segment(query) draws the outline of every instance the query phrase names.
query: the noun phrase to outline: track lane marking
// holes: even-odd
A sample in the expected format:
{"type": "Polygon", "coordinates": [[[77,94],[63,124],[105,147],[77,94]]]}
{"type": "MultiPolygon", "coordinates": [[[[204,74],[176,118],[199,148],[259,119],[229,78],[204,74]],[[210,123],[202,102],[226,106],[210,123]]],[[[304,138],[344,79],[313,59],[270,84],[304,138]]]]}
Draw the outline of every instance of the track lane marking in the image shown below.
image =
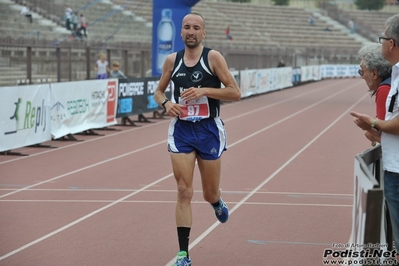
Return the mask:
{"type": "MultiPolygon", "coordinates": [[[[96,138],[88,139],[82,142],[78,142],[68,145],[60,147],[57,147],[57,149],[50,149],[45,151],[32,154],[28,156],[20,157],[1,162],[0,161],[0,165],[16,161],[30,158],[36,156],[65,149],[79,145],[81,145],[92,142],[105,139],[105,138],[112,137],[138,130],[143,129],[161,124],[171,120],[166,120],[159,123],[147,125],[146,127],[134,128],[111,134],[103,136],[100,138],[96,138]]],[[[233,117],[233,118],[224,119],[223,121],[225,122],[240,118],[244,116],[249,115],[255,112],[269,108],[270,108],[279,104],[299,98],[308,94],[314,93],[330,88],[328,87],[339,85],[339,84],[332,83],[332,84],[327,85],[321,89],[320,88],[316,88],[313,90],[282,100],[247,112],[233,117]]],[[[236,105],[241,103],[239,102],[235,102],[227,105],[224,108],[236,105]]],[[[249,98],[245,98],[242,100],[252,100],[249,98]]],[[[258,95],[261,97],[262,95],[258,95]]]]}
{"type": "MultiPolygon", "coordinates": [[[[173,173],[172,173],[164,177],[153,182],[146,186],[115,201],[84,216],[31,242],[0,257],[0,261],[26,249],[34,245],[83,221],[102,211],[107,209],[124,200],[152,186],[173,176],[173,173]]],[[[270,176],[261,183],[230,210],[231,214],[237,209],[257,191],[275,176],[279,172],[323,134],[337,122],[362,100],[369,94],[366,94],[350,107],[346,113],[341,115],[332,123],[327,127],[312,140],[280,167],[270,176]]],[[[165,140],[153,144],[109,159],[66,173],[27,187],[25,188],[14,191],[1,196],[0,199],[19,192],[63,177],[68,175],[88,169],[123,157],[146,149],[157,145],[164,144],[165,140]]],[[[242,139],[231,144],[230,143],[230,148],[254,136],[301,113],[319,104],[320,104],[337,95],[353,88],[356,85],[354,84],[344,89],[337,92],[303,109],[292,114],[287,117],[276,122],[262,129],[257,131],[242,139]]],[[[219,222],[216,222],[199,236],[190,246],[190,250],[196,245],[219,225],[219,222]]],[[[167,265],[173,264],[176,258],[173,258],[167,265]]],[[[264,107],[258,109],[264,109],[264,107]]]]}
{"type": "MultiPolygon", "coordinates": [[[[267,178],[262,182],[240,201],[230,210],[230,214],[231,214],[247,201],[251,197],[266,184],[271,180],[297,157],[326,132],[334,125],[344,116],[348,116],[350,111],[358,104],[368,95],[364,95],[347,109],[340,115],[330,124],[323,130],[318,134],[309,142],[282,165],[267,178]]],[[[193,248],[216,228],[221,222],[217,221],[206,230],[190,244],[189,249],[190,250],[193,248]]],[[[342,91],[338,92],[325,99],[315,103],[308,107],[289,116],[281,120],[284,121],[294,116],[294,114],[300,113],[319,103],[323,102],[337,94],[344,92],[342,91]]],[[[245,138],[240,141],[235,142],[233,146],[234,146],[251,137],[260,133],[274,125],[279,124],[279,122],[276,122],[265,128],[257,131],[245,138]]],[[[165,265],[170,266],[176,261],[176,256],[165,265]]],[[[348,90],[356,85],[352,85],[345,90],[344,91],[348,90]]]]}

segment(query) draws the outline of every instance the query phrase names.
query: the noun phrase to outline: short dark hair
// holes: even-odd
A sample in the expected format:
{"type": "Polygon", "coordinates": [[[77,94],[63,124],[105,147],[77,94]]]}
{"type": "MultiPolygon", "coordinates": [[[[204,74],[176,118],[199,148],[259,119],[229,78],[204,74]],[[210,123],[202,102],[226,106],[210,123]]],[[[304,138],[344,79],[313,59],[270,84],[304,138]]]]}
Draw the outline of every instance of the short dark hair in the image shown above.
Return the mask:
{"type": "Polygon", "coordinates": [[[196,15],[201,17],[203,21],[203,24],[205,30],[205,20],[203,16],[199,13],[195,12],[192,12],[187,15],[196,15]]]}

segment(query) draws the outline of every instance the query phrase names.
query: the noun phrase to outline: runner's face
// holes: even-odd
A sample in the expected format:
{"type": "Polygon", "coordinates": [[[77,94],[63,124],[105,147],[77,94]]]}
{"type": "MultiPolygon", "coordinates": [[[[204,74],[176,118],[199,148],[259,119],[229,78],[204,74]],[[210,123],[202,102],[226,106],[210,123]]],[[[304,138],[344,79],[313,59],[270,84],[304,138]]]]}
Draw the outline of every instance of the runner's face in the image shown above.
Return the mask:
{"type": "Polygon", "coordinates": [[[188,14],[183,20],[181,33],[182,39],[185,44],[188,48],[193,48],[197,47],[205,36],[205,32],[203,19],[199,16],[194,14],[188,14]]]}

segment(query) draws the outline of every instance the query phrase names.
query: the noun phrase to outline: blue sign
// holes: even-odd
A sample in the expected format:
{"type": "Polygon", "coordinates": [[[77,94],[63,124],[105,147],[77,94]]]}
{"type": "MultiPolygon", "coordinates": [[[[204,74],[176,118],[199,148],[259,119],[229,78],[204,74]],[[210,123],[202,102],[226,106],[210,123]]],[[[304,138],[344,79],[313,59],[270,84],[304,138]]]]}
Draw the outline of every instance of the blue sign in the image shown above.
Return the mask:
{"type": "Polygon", "coordinates": [[[152,76],[157,77],[161,76],[163,63],[168,55],[184,48],[184,44],[181,38],[180,33],[184,16],[191,13],[191,7],[201,0],[153,0],[153,19],[152,42],[152,76]]]}

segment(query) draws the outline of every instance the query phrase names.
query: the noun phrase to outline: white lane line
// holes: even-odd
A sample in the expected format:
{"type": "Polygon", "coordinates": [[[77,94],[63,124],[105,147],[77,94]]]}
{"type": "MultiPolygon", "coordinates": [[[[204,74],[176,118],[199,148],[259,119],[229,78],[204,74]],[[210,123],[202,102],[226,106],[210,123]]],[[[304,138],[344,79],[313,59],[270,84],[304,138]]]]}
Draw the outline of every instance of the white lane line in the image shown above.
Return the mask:
{"type": "MultiPolygon", "coordinates": [[[[31,242],[0,257],[0,261],[31,246],[36,244],[80,222],[85,220],[98,213],[122,201],[127,198],[136,194],[168,178],[174,174],[172,173],[146,186],[139,190],[117,200],[78,219],[50,233],[31,242]]],[[[53,178],[10,193],[0,196],[0,198],[17,193],[17,192],[22,191],[35,186],[49,182],[74,173],[82,171],[107,162],[115,160],[134,153],[166,142],[162,141],[128,153],[85,167],[53,178]]],[[[272,175],[257,187],[247,196],[237,204],[234,207],[231,211],[232,213],[265,184],[275,175],[272,175]]],[[[219,223],[220,222],[216,222],[191,244],[190,248],[194,247],[198,243],[215,228],[216,228],[219,223]]],[[[353,85],[322,100],[310,106],[314,106],[323,102],[335,96],[348,90],[355,86],[353,85]]],[[[269,126],[264,129],[260,130],[250,136],[254,136],[271,127],[269,126]]],[[[306,109],[310,109],[307,107],[301,111],[299,111],[289,116],[292,117],[296,114],[302,113],[306,109]]],[[[277,171],[281,171],[291,160],[286,162],[282,168],[280,167],[277,171]]],[[[241,140],[230,145],[230,147],[242,142],[241,140]]],[[[174,258],[170,263],[171,264],[174,262],[174,258]]],[[[331,127],[335,122],[327,128],[327,129],[331,127]]],[[[294,157],[298,156],[298,152],[294,157]]],[[[366,94],[362,99],[367,96],[366,94]]],[[[280,120],[285,121],[286,119],[280,120]]],[[[244,138],[248,139],[249,137],[244,138]]],[[[277,123],[273,123],[276,125],[277,123]]]]}
{"type": "MultiPolygon", "coordinates": [[[[25,190],[27,191],[38,191],[51,192],[55,191],[70,192],[133,192],[139,189],[124,189],[102,188],[101,189],[86,187],[88,188],[74,189],[64,189],[42,188],[35,188],[25,190]]],[[[329,193],[321,193],[299,192],[285,192],[257,191],[256,194],[269,194],[292,195],[316,196],[347,197],[352,197],[353,194],[329,193]]],[[[166,190],[148,189],[142,192],[171,193],[176,193],[176,189],[166,190]]],[[[250,193],[252,189],[251,190],[233,191],[223,190],[223,194],[246,194],[250,193]]],[[[13,191],[16,189],[0,189],[0,191],[13,191]]],[[[194,193],[203,193],[203,190],[194,190],[194,193]]]]}
{"type": "Polygon", "coordinates": [[[104,140],[104,139],[117,136],[123,134],[142,129],[155,126],[161,124],[168,122],[170,120],[163,120],[165,121],[161,121],[158,123],[150,124],[145,127],[137,127],[117,132],[112,134],[106,135],[99,137],[76,142],[65,146],[59,147],[55,149],[51,149],[44,151],[32,154],[28,156],[24,156],[1,162],[0,161],[0,165],[16,161],[30,158],[44,154],[58,151],[80,145],[96,141],[104,140]]]}
{"type": "MultiPolygon", "coordinates": [[[[130,129],[115,133],[103,136],[100,138],[95,138],[86,140],[82,142],[78,142],[55,149],[51,149],[41,152],[29,155],[30,156],[25,156],[12,159],[6,161],[0,162],[0,165],[12,162],[19,160],[27,159],[32,157],[69,148],[79,145],[81,145],[92,142],[105,139],[105,138],[112,137],[138,130],[158,125],[169,121],[171,120],[166,120],[155,124],[151,124],[145,127],[135,128],[130,129]]],[[[251,111],[246,112],[232,118],[222,120],[225,122],[239,118],[259,111],[265,109],[296,99],[311,93],[315,93],[333,86],[337,86],[337,83],[332,83],[334,84],[327,85],[321,88],[319,88],[285,99],[265,106],[251,111]]],[[[234,102],[224,106],[224,108],[236,105],[241,103],[239,102],[234,102]]],[[[247,98],[249,99],[242,99],[247,101],[253,99],[247,98]]],[[[261,97],[264,95],[258,95],[261,97]]]]}
{"type": "MultiPolygon", "coordinates": [[[[165,140],[163,140],[163,141],[152,144],[132,151],[127,153],[104,160],[97,163],[93,164],[87,166],[55,177],[44,181],[39,182],[29,186],[13,191],[0,196],[0,199],[14,194],[46,183],[59,179],[66,176],[86,170],[106,163],[119,159],[138,152],[154,147],[161,144],[166,144],[165,140]]],[[[142,189],[138,190],[141,191],[142,189]]]]}
{"type": "MultiPolygon", "coordinates": [[[[231,214],[247,201],[251,197],[266,184],[271,180],[297,157],[326,132],[334,125],[343,117],[348,115],[351,110],[364,99],[368,95],[364,95],[344,112],[339,116],[328,126],[317,135],[309,142],[281,166],[267,178],[262,182],[248,194],[238,203],[230,210],[230,214],[231,214]]],[[[209,234],[221,223],[217,221],[206,230],[190,244],[189,248],[190,250],[193,248],[209,234]]],[[[282,120],[283,121],[287,120],[288,118],[298,114],[309,108],[327,100],[335,95],[354,87],[353,85],[344,90],[339,92],[306,108],[293,114],[282,120]]],[[[271,127],[281,122],[277,122],[273,124],[252,134],[245,138],[239,141],[235,142],[233,146],[271,127]]],[[[176,256],[165,265],[170,266],[175,262],[176,258],[176,256]]]]}
{"type": "MultiPolygon", "coordinates": [[[[322,90],[324,90],[334,86],[336,86],[339,84],[331,84],[324,87],[315,89],[315,90],[310,91],[282,100],[276,102],[271,104],[266,105],[262,107],[244,113],[228,119],[223,119],[224,123],[225,122],[232,120],[258,112],[262,110],[267,109],[280,104],[305,96],[305,95],[317,92],[319,92],[322,90]]],[[[337,93],[330,96],[327,98],[330,98],[338,94],[347,90],[349,88],[345,89],[345,90],[337,92],[337,93]]],[[[356,86],[355,84],[351,86],[350,87],[356,86]]]]}
{"type": "MultiPolygon", "coordinates": [[[[318,203],[299,203],[277,202],[245,202],[241,205],[267,205],[290,206],[311,206],[334,207],[353,207],[353,205],[341,204],[330,204],[324,203],[326,204],[318,203]]],[[[0,202],[29,203],[113,203],[116,201],[110,200],[0,200],[0,202]]],[[[126,203],[144,203],[149,204],[153,203],[160,204],[176,204],[175,200],[171,201],[167,201],[163,200],[161,201],[151,200],[153,201],[147,200],[122,200],[122,201],[117,202],[121,204],[126,203]]],[[[209,205],[209,203],[204,201],[193,201],[192,204],[204,204],[209,205]]],[[[228,201],[227,204],[238,204],[239,202],[228,201]]]]}
{"type": "MultiPolygon", "coordinates": [[[[90,168],[121,158],[138,152],[161,144],[165,144],[166,140],[165,141],[161,141],[135,150],[103,161],[66,173],[47,180],[36,183],[2,195],[0,195],[0,199],[14,194],[37,186],[43,184],[56,180],[61,178],[90,168]]],[[[229,145],[230,148],[250,138],[283,122],[309,109],[326,101],[331,98],[335,97],[335,96],[344,92],[354,87],[356,85],[352,85],[343,90],[337,92],[311,105],[307,106],[307,107],[273,123],[268,126],[253,133],[229,145]]],[[[265,107],[257,109],[264,109],[265,107]]],[[[251,111],[247,113],[253,113],[251,111]]],[[[367,95],[367,93],[363,98],[367,95]]]]}
{"type": "Polygon", "coordinates": [[[134,192],[127,195],[119,199],[88,214],[62,227],[49,233],[25,245],[6,254],[0,257],[0,261],[5,259],[15,254],[48,238],[69,228],[76,224],[89,218],[100,212],[109,208],[138,193],[139,193],[147,188],[148,188],[167,179],[173,175],[171,174],[168,175],[163,177],[134,192]]]}

